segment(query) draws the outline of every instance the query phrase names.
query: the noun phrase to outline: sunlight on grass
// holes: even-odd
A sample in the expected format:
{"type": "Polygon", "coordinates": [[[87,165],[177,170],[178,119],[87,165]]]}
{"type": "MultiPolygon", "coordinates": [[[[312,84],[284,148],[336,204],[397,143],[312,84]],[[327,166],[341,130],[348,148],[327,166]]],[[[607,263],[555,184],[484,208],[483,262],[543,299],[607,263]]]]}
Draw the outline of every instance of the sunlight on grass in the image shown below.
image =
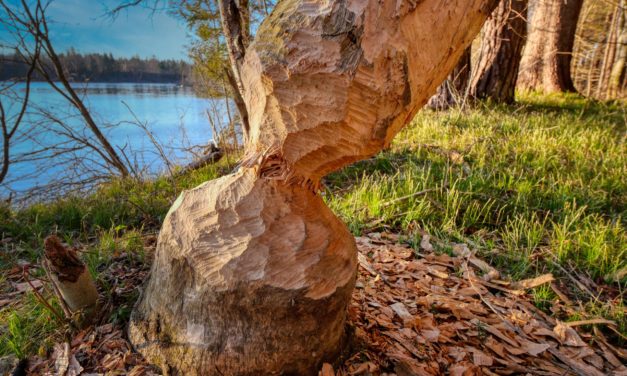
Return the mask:
{"type": "Polygon", "coordinates": [[[573,95],[520,97],[520,103],[513,106],[480,105],[472,110],[455,110],[441,113],[425,110],[418,115],[412,125],[401,133],[388,151],[334,174],[327,179],[329,205],[346,221],[353,232],[380,228],[383,224],[406,232],[421,229],[452,241],[470,241],[482,245],[484,255],[517,278],[543,272],[551,266],[534,261],[546,249],[560,261],[572,263],[596,278],[611,280],[616,273],[627,266],[627,236],[625,232],[627,153],[625,145],[625,109],[616,104],[590,102],[573,95]],[[426,193],[402,199],[421,190],[426,193]]]}

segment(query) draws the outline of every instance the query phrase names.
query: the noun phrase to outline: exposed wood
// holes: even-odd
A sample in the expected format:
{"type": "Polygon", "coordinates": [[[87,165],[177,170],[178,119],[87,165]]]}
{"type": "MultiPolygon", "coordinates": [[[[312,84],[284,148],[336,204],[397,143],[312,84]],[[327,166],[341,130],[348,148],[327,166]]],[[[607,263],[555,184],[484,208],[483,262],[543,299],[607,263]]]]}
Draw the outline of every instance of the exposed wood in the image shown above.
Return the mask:
{"type": "Polygon", "coordinates": [[[94,283],[86,266],[78,257],[75,250],[65,247],[57,236],[51,235],[46,238],[44,242],[44,250],[45,258],[51,281],[65,303],[71,312],[78,315],[77,320],[80,325],[85,325],[90,323],[97,312],[98,300],[98,294],[94,283]]]}
{"type": "Polygon", "coordinates": [[[291,187],[274,180],[258,179],[254,170],[247,169],[204,184],[181,195],[168,214],[159,236],[158,247],[151,277],[143,297],[133,314],[129,337],[139,351],[166,370],[176,374],[266,374],[281,373],[304,375],[318,369],[322,360],[333,361],[341,348],[340,343],[344,338],[346,307],[353,289],[356,266],[356,250],[353,238],[346,228],[325,205],[318,195],[301,187],[291,187]]]}
{"type": "Polygon", "coordinates": [[[380,151],[408,123],[446,77],[496,4],[494,0],[457,0],[449,1],[343,0],[331,1],[283,0],[259,28],[255,40],[246,51],[241,74],[251,128],[247,145],[247,157],[237,172],[184,192],[172,206],[160,233],[150,280],[132,315],[128,335],[137,350],[171,374],[202,375],[316,374],[325,361],[331,363],[340,353],[346,338],[344,324],[358,263],[355,242],[345,225],[327,208],[316,190],[322,175],[380,151]]]}
{"type": "Polygon", "coordinates": [[[253,160],[272,149],[284,161],[287,172],[296,179],[316,185],[321,177],[355,161],[369,157],[388,145],[396,133],[411,120],[453,68],[495,5],[497,1],[453,1],[441,2],[424,0],[420,2],[362,1],[308,2],[286,1],[278,3],[270,17],[261,25],[258,36],[248,49],[242,73],[251,126],[250,143],[247,150],[253,160]]]}

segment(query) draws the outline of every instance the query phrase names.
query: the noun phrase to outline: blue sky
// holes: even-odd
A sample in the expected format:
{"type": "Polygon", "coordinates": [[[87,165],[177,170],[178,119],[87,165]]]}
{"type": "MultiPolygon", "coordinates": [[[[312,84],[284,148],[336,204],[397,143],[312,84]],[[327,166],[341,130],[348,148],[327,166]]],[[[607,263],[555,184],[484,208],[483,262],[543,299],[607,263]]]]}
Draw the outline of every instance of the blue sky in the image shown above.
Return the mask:
{"type": "Polygon", "coordinates": [[[113,19],[105,16],[105,11],[120,3],[120,0],[54,0],[49,5],[47,15],[51,32],[51,38],[57,50],[61,52],[73,47],[79,52],[109,52],[116,56],[132,56],[166,58],[183,59],[187,58],[185,47],[187,41],[185,24],[164,12],[154,12],[144,7],[133,7],[122,11],[117,18],[113,19]]]}

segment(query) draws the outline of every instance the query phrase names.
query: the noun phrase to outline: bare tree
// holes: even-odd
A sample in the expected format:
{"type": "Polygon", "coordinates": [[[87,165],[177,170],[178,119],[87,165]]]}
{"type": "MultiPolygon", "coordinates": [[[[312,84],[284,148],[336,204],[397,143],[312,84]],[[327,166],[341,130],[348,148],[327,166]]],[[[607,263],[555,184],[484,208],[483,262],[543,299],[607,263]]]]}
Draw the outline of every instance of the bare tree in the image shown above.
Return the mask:
{"type": "MultiPolygon", "coordinates": [[[[4,181],[9,171],[11,160],[11,152],[10,152],[12,141],[15,137],[26,112],[30,100],[31,84],[35,68],[35,64],[30,64],[24,79],[24,93],[21,97],[18,95],[9,95],[15,83],[10,83],[6,86],[0,88],[0,123],[2,134],[2,164],[0,170],[0,184],[4,181]],[[3,99],[10,98],[14,98],[12,102],[19,103],[19,108],[16,114],[12,116],[8,113],[3,103],[3,99]]],[[[33,43],[33,57],[38,60],[41,48],[39,38],[35,37],[33,43]]]]}
{"type": "Polygon", "coordinates": [[[112,167],[122,176],[129,176],[130,173],[128,167],[94,120],[82,99],[71,84],[57,53],[51,43],[47,19],[45,15],[46,7],[38,0],[30,6],[25,0],[20,1],[20,6],[13,6],[5,0],[0,0],[0,8],[5,13],[2,22],[12,33],[15,43],[12,47],[21,58],[25,64],[34,67],[38,74],[46,80],[50,86],[71,104],[79,113],[83,120],[85,125],[91,132],[95,139],[96,144],[88,144],[107,164],[112,167]],[[43,60],[42,54],[52,63],[52,67],[47,66],[43,60]],[[32,44],[31,39],[38,41],[37,45],[32,44]],[[50,68],[55,72],[54,77],[50,72],[50,68]]]}
{"type": "Polygon", "coordinates": [[[621,8],[620,15],[621,19],[617,23],[618,26],[616,46],[615,60],[610,73],[608,86],[607,97],[610,98],[615,98],[623,96],[627,88],[627,10],[625,7],[625,0],[621,0],[620,4],[621,8]]]}
{"type": "Polygon", "coordinates": [[[621,77],[624,81],[625,60],[627,37],[627,30],[625,12],[627,11],[624,0],[619,0],[614,7],[610,20],[602,63],[600,71],[599,85],[597,87],[596,97],[601,98],[609,98],[617,96],[623,83],[621,77]]]}
{"type": "Polygon", "coordinates": [[[244,87],[241,76],[241,69],[248,46],[250,43],[250,12],[248,6],[248,0],[217,0],[220,13],[220,19],[229,57],[230,64],[226,70],[226,75],[231,86],[234,100],[241,118],[243,135],[245,140],[248,138],[250,128],[248,115],[248,111],[244,103],[243,94],[244,87]]]}

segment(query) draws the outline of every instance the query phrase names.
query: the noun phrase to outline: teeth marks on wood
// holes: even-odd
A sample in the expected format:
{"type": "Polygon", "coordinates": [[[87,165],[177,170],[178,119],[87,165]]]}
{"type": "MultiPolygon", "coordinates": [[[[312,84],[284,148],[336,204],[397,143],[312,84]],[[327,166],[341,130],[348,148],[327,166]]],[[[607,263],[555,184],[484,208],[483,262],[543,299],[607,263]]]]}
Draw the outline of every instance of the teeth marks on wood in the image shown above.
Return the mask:
{"type": "Polygon", "coordinates": [[[363,23],[359,23],[355,22],[356,15],[348,9],[345,0],[337,4],[331,13],[329,18],[324,21],[322,37],[325,39],[331,39],[337,41],[340,46],[340,59],[337,65],[339,72],[353,72],[355,68],[359,65],[363,52],[361,48],[361,38],[364,30],[363,23]]]}
{"type": "Polygon", "coordinates": [[[76,282],[85,270],[85,266],[81,260],[79,259],[75,250],[63,246],[60,239],[56,235],[52,235],[45,238],[44,245],[45,255],[51,266],[52,270],[56,275],[60,282],[76,282]]]}
{"type": "Polygon", "coordinates": [[[251,130],[245,161],[239,171],[190,191],[166,219],[159,237],[152,277],[130,323],[129,337],[148,359],[163,361],[173,373],[237,375],[248,374],[316,374],[323,362],[336,359],[341,347],[347,305],[356,279],[357,247],[349,231],[315,192],[323,175],[378,152],[430,95],[427,82],[444,78],[451,63],[450,49],[462,51],[479,28],[483,18],[478,10],[486,0],[423,0],[426,4],[418,6],[420,2],[389,0],[282,0],[259,29],[255,42],[248,49],[242,69],[245,101],[250,115],[251,130]],[[172,344],[164,344],[144,326],[159,313],[162,328],[172,337],[172,344]]]}

